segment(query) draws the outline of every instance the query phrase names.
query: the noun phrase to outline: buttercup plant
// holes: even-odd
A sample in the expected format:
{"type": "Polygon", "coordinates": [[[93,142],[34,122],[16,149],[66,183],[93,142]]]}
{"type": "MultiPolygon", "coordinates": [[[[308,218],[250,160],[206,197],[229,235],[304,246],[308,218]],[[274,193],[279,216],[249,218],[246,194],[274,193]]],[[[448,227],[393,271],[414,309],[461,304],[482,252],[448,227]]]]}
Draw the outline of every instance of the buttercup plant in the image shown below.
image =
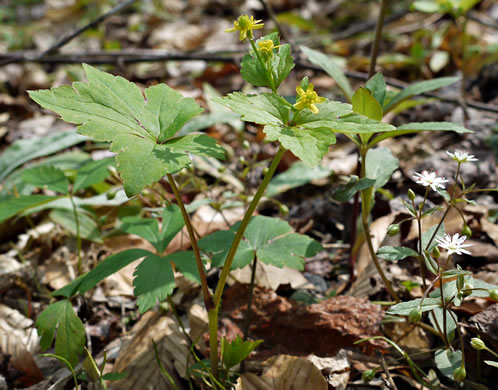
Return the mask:
{"type": "Polygon", "coordinates": [[[223,159],[225,153],[215,140],[203,134],[175,135],[187,122],[202,111],[193,99],[184,97],[164,84],[149,87],[142,93],[137,86],[120,77],[113,76],[83,64],[88,81],[44,91],[30,91],[31,98],[44,107],[58,113],[64,120],[79,125],[78,132],[96,140],[110,142],[110,150],[116,154],[117,169],[127,195],[133,197],[165,176],[175,196],[176,204],[164,207],[161,232],[156,219],[123,220],[123,230],[141,235],[155,247],[155,252],[132,249],[112,255],[53,295],[66,298],[48,307],[40,316],[37,325],[41,335],[43,349],[51,345],[57,326],[56,353],[75,365],[84,345],[85,338],[82,323],[74,312],[70,301],[76,294],[83,294],[109,275],[138,259],[143,258],[134,273],[134,292],[141,312],[148,310],[171,294],[174,288],[172,264],[189,278],[200,283],[209,319],[211,385],[219,388],[218,325],[218,313],[226,281],[235,260],[240,245],[253,245],[249,250],[261,260],[281,267],[285,265],[302,269],[304,256],[315,253],[319,246],[308,238],[299,239],[301,247],[288,246],[291,251],[286,258],[279,257],[277,251],[268,245],[273,237],[284,235],[281,240],[296,240],[299,235],[289,234],[289,226],[278,222],[262,224],[252,217],[285,151],[290,150],[309,166],[316,166],[335,141],[335,131],[353,135],[359,132],[372,133],[393,130],[394,126],[378,122],[353,112],[351,105],[329,101],[318,96],[306,77],[301,82],[297,92],[301,92],[296,106],[277,93],[277,89],[294,67],[289,45],[280,43],[278,35],[274,33],[255,41],[253,31],[264,26],[252,17],[240,16],[230,31],[239,31],[241,40],[249,40],[252,50],[243,59],[241,73],[245,80],[256,86],[268,88],[272,91],[250,96],[237,92],[215,100],[241,115],[241,119],[263,125],[268,140],[276,142],[278,149],[259,187],[251,200],[242,220],[227,233],[230,237],[225,253],[217,264],[222,267],[218,283],[213,295],[208,287],[205,268],[195,233],[173,175],[190,164],[189,153],[223,159]],[[192,244],[192,251],[163,255],[167,245],[184,224],[192,244]],[[70,341],[62,330],[70,326],[76,333],[70,341]],[[250,235],[256,233],[257,240],[252,240],[250,235]]]}
{"type": "MultiPolygon", "coordinates": [[[[134,272],[134,290],[141,313],[148,310],[171,295],[175,286],[172,264],[190,279],[200,283],[205,307],[208,312],[210,359],[208,380],[214,388],[222,388],[227,373],[257,346],[249,342],[223,343],[224,357],[233,356],[228,360],[219,361],[218,316],[224,289],[231,269],[245,266],[258,260],[281,267],[286,266],[303,269],[304,257],[314,254],[321,247],[312,239],[292,233],[288,224],[277,219],[253,215],[286,150],[290,151],[310,167],[316,167],[335,141],[336,133],[344,133],[360,150],[361,170],[360,185],[353,189],[362,193],[362,222],[369,250],[389,292],[396,301],[401,301],[384,273],[372,246],[368,223],[374,192],[386,183],[393,170],[378,176],[374,168],[380,164],[374,148],[382,139],[424,130],[449,130],[463,133],[469,130],[453,123],[413,123],[397,127],[381,122],[384,115],[414,93],[420,93],[423,87],[389,95],[381,74],[375,75],[365,86],[350,94],[352,105],[328,100],[315,92],[313,84],[305,76],[296,88],[297,98],[279,95],[278,90],[294,67],[289,43],[282,44],[276,32],[255,40],[253,30],[263,29],[262,22],[243,14],[227,32],[239,32],[240,41],[249,40],[251,50],[242,58],[241,75],[247,83],[270,90],[257,94],[231,93],[224,97],[213,99],[241,116],[241,120],[262,125],[267,141],[274,142],[277,150],[241,221],[226,230],[198,241],[188,213],[173,175],[190,165],[190,154],[224,159],[224,150],[215,140],[204,134],[175,135],[185,124],[203,110],[198,104],[164,84],[146,88],[143,94],[135,84],[83,64],[88,81],[42,91],[30,91],[31,98],[44,107],[58,113],[64,120],[78,125],[78,132],[98,141],[110,142],[110,150],[116,154],[117,169],[127,196],[132,197],[166,177],[177,204],[168,204],[163,208],[161,230],[157,219],[143,218],[122,220],[122,230],[140,235],[154,245],[155,251],[132,249],[115,254],[101,262],[93,269],[52,294],[66,298],[48,307],[40,316],[37,322],[44,349],[51,344],[57,327],[56,351],[74,365],[84,345],[85,339],[82,323],[74,312],[70,301],[76,294],[84,294],[105,278],[137,259],[143,259],[134,272]],[[193,250],[165,255],[166,246],[185,225],[193,250]],[[208,287],[205,267],[201,250],[211,255],[211,266],[222,268],[213,294],[208,287]],[[63,331],[69,324],[78,335],[70,341],[63,331]],[[233,352],[242,346],[245,352],[238,355],[233,352]],[[284,254],[278,245],[277,241],[288,249],[284,254]]],[[[413,251],[437,276],[434,282],[445,277],[448,271],[430,256],[439,227],[420,242],[418,252],[413,251]]],[[[427,304],[437,298],[427,296],[401,313],[407,316],[414,307],[425,313],[427,304]]],[[[424,201],[417,209],[413,202],[407,206],[413,218],[419,221],[430,213],[423,211],[424,201]]],[[[460,270],[457,275],[463,275],[464,282],[458,291],[482,293],[482,288],[465,289],[465,284],[473,283],[468,274],[460,270]]],[[[428,186],[441,190],[442,182],[433,180],[428,186]]],[[[444,316],[453,297],[440,308],[444,316]]],[[[460,199],[449,198],[450,208],[460,199]]],[[[446,325],[443,332],[434,330],[439,335],[447,335],[446,325]]],[[[307,51],[315,58],[324,59],[313,52],[307,51]]],[[[462,197],[473,190],[464,189],[462,197]]]]}

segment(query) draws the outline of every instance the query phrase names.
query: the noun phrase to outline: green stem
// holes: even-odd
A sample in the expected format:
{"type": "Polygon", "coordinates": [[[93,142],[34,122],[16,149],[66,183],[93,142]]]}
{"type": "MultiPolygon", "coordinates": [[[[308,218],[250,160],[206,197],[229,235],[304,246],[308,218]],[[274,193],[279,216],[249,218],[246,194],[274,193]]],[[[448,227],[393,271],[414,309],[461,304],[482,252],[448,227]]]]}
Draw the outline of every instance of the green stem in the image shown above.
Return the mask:
{"type": "Polygon", "coordinates": [[[224,287],[228,276],[237,250],[246,228],[250,220],[274,173],[285,151],[284,147],[280,145],[279,149],[274,157],[271,165],[244,215],[243,219],[238,229],[235,237],[222,270],[219,281],[216,288],[214,296],[214,300],[216,311],[219,307],[224,287]]]}
{"type": "Polygon", "coordinates": [[[209,309],[213,304],[212,296],[210,292],[209,292],[206,275],[200,254],[200,251],[198,247],[193,227],[190,220],[189,216],[186,210],[182,199],[175,182],[171,174],[167,174],[168,181],[173,191],[174,195],[183,217],[188,233],[189,237],[195,257],[196,263],[200,278],[204,300],[206,305],[206,309],[210,310],[209,309]]]}
{"type": "MultiPolygon", "coordinates": [[[[362,224],[366,243],[372,259],[378,272],[382,279],[391,297],[398,303],[401,301],[399,297],[393,288],[390,282],[387,278],[376,256],[370,234],[368,220],[370,205],[372,194],[372,188],[361,191],[361,202],[362,224]]],[[[361,162],[361,172],[360,174],[361,178],[366,177],[366,160],[367,148],[365,147],[360,148],[361,162]]]]}
{"type": "Polygon", "coordinates": [[[236,252],[242,239],[244,233],[257,206],[277,168],[278,165],[283,156],[285,149],[281,144],[271,164],[271,165],[250,204],[237,231],[236,235],[229,251],[216,288],[214,296],[214,307],[211,307],[208,311],[210,342],[210,356],[213,375],[218,372],[218,357],[217,353],[218,343],[218,313],[224,288],[226,284],[236,252]]]}
{"type": "MultiPolygon", "coordinates": [[[[255,256],[254,258],[251,271],[251,278],[250,282],[247,309],[245,315],[243,327],[243,341],[247,340],[249,331],[249,327],[251,318],[251,313],[253,296],[255,283],[255,279],[257,266],[257,259],[255,256]]],[[[240,371],[242,374],[245,370],[245,360],[243,360],[240,365],[240,371]]]]}
{"type": "Polygon", "coordinates": [[[211,346],[210,355],[211,367],[214,378],[217,378],[218,372],[217,337],[214,338],[216,343],[214,349],[211,342],[213,338],[211,332],[212,328],[216,329],[217,333],[217,324],[212,325],[212,321],[217,321],[217,317],[213,318],[209,315],[214,306],[212,294],[210,293],[207,282],[207,278],[201,258],[194,231],[188,214],[186,210],[175,182],[171,174],[167,174],[168,181],[173,191],[175,198],[180,209],[188,232],[189,237],[195,257],[198,271],[200,278],[205,307],[208,312],[210,334],[210,348],[211,346]]]}
{"type": "Polygon", "coordinates": [[[250,43],[255,54],[262,67],[265,71],[269,83],[269,87],[273,90],[271,91],[276,92],[276,88],[275,87],[272,73],[269,71],[258,50],[255,43],[254,39],[249,39],[250,43]]]}
{"type": "Polygon", "coordinates": [[[370,59],[369,70],[369,74],[368,78],[371,78],[375,73],[376,62],[378,57],[380,44],[384,22],[385,17],[388,5],[388,0],[382,0],[377,21],[374,40],[371,52],[370,59]]]}
{"type": "MultiPolygon", "coordinates": [[[[438,231],[452,206],[453,206],[453,200],[455,195],[455,191],[454,189],[451,195],[449,203],[448,201],[448,206],[446,210],[438,224],[436,229],[427,244],[425,250],[428,250],[438,231]]],[[[458,182],[458,178],[460,173],[460,169],[461,163],[459,163],[457,167],[457,170],[455,178],[455,186],[456,186],[458,182]]]]}
{"type": "MultiPolygon", "coordinates": [[[[418,258],[420,273],[423,283],[423,291],[425,291],[427,287],[426,283],[426,279],[425,266],[423,259],[422,236],[421,216],[429,191],[429,186],[426,190],[423,202],[422,202],[417,214],[418,236],[418,250],[419,254],[418,258]]],[[[412,200],[412,204],[414,209],[416,210],[415,202],[416,201],[412,200]]]]}
{"type": "Polygon", "coordinates": [[[82,261],[81,252],[82,246],[81,242],[80,227],[78,215],[76,206],[74,202],[73,195],[72,193],[69,193],[69,197],[72,207],[75,220],[76,230],[77,253],[78,260],[77,267],[78,275],[81,275],[83,273],[82,266],[82,261]]]}
{"type": "Polygon", "coordinates": [[[467,33],[468,15],[466,12],[463,17],[464,18],[462,30],[462,75],[460,89],[462,102],[465,102],[465,97],[466,77],[466,66],[467,56],[466,54],[467,50],[467,33]]]}

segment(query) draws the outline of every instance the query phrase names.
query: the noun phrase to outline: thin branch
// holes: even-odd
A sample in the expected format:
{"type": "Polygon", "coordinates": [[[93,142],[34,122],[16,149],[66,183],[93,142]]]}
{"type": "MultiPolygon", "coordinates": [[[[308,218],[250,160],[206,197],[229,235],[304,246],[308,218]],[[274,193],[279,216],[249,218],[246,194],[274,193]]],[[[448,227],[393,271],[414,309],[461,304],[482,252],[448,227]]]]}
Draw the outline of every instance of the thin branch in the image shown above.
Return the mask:
{"type": "MultiPolygon", "coordinates": [[[[42,58],[35,51],[27,51],[13,52],[5,54],[0,53],[0,65],[8,63],[30,63],[53,64],[72,64],[85,62],[85,63],[97,65],[102,64],[113,64],[117,65],[144,62],[177,61],[207,61],[231,63],[238,64],[241,52],[237,50],[231,51],[183,53],[169,53],[161,50],[147,49],[140,50],[128,50],[113,52],[100,51],[91,53],[83,52],[47,56],[42,58]]],[[[467,106],[482,111],[498,114],[498,106],[488,104],[471,100],[466,100],[467,106]]],[[[433,92],[427,92],[420,95],[427,97],[432,97],[451,104],[460,105],[461,103],[458,97],[451,97],[433,92]]],[[[363,72],[344,70],[345,75],[350,78],[364,81],[368,80],[368,74],[363,72]]],[[[402,89],[409,85],[395,78],[385,77],[386,84],[393,87],[402,89]]],[[[296,61],[296,67],[313,70],[319,72],[324,72],[323,68],[301,61],[296,61]]]]}
{"type": "MultiPolygon", "coordinates": [[[[63,37],[49,48],[38,55],[40,59],[51,53],[53,53],[87,30],[96,26],[104,21],[113,15],[127,8],[138,0],[126,0],[126,1],[118,5],[106,13],[95,19],[89,23],[82,27],[63,37]]],[[[0,66],[17,61],[5,60],[0,62],[0,66]]]]}

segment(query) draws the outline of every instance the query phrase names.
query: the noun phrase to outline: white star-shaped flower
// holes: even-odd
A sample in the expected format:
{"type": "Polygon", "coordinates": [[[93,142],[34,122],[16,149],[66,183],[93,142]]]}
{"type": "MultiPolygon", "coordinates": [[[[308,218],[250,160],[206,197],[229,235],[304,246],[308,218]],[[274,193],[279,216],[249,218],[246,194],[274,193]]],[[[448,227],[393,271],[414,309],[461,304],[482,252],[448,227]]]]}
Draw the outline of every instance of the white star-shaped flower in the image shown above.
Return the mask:
{"type": "Polygon", "coordinates": [[[432,172],[424,171],[420,174],[421,173],[415,173],[414,178],[417,179],[416,183],[421,184],[424,186],[431,186],[431,187],[435,192],[439,188],[444,189],[445,187],[444,183],[448,182],[449,180],[444,179],[444,177],[438,177],[435,172],[432,172]]]}
{"type": "Polygon", "coordinates": [[[460,237],[458,233],[455,233],[452,238],[450,234],[445,234],[443,238],[435,238],[441,248],[447,249],[449,255],[455,253],[459,255],[463,254],[472,254],[468,250],[462,249],[473,245],[471,244],[464,244],[465,240],[468,237],[464,235],[460,237]]]}
{"type": "Polygon", "coordinates": [[[479,160],[473,155],[470,155],[466,152],[461,150],[455,150],[454,154],[448,151],[447,150],[447,154],[455,161],[459,163],[463,163],[477,161],[479,160]]]}

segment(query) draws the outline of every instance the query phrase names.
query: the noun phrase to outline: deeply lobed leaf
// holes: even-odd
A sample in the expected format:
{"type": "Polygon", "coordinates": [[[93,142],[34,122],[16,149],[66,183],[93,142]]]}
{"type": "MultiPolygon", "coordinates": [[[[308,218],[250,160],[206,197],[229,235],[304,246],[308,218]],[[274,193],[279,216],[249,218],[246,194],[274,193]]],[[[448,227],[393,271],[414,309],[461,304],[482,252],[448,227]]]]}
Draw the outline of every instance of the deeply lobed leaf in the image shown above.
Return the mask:
{"type": "Polygon", "coordinates": [[[145,90],[146,102],[140,89],[134,84],[121,77],[108,74],[88,65],[83,65],[88,79],[88,83],[76,82],[71,86],[64,86],[47,90],[29,91],[30,97],[43,107],[57,112],[65,121],[79,125],[78,132],[99,141],[111,141],[111,151],[116,153],[117,168],[123,179],[125,191],[128,196],[133,196],[147,186],[158,180],[167,173],[175,173],[190,164],[189,152],[224,159],[224,151],[214,140],[205,135],[190,135],[179,138],[171,138],[188,121],[203,110],[192,98],[186,98],[171,88],[163,84],[150,87],[145,90]]]}
{"type": "Polygon", "coordinates": [[[69,300],[65,299],[48,306],[39,316],[36,322],[37,329],[41,337],[40,344],[43,350],[48,349],[52,344],[57,328],[57,337],[55,345],[55,353],[60,356],[64,357],[74,368],[78,362],[78,355],[82,353],[85,342],[85,330],[81,321],[75,312],[69,300]]]}

